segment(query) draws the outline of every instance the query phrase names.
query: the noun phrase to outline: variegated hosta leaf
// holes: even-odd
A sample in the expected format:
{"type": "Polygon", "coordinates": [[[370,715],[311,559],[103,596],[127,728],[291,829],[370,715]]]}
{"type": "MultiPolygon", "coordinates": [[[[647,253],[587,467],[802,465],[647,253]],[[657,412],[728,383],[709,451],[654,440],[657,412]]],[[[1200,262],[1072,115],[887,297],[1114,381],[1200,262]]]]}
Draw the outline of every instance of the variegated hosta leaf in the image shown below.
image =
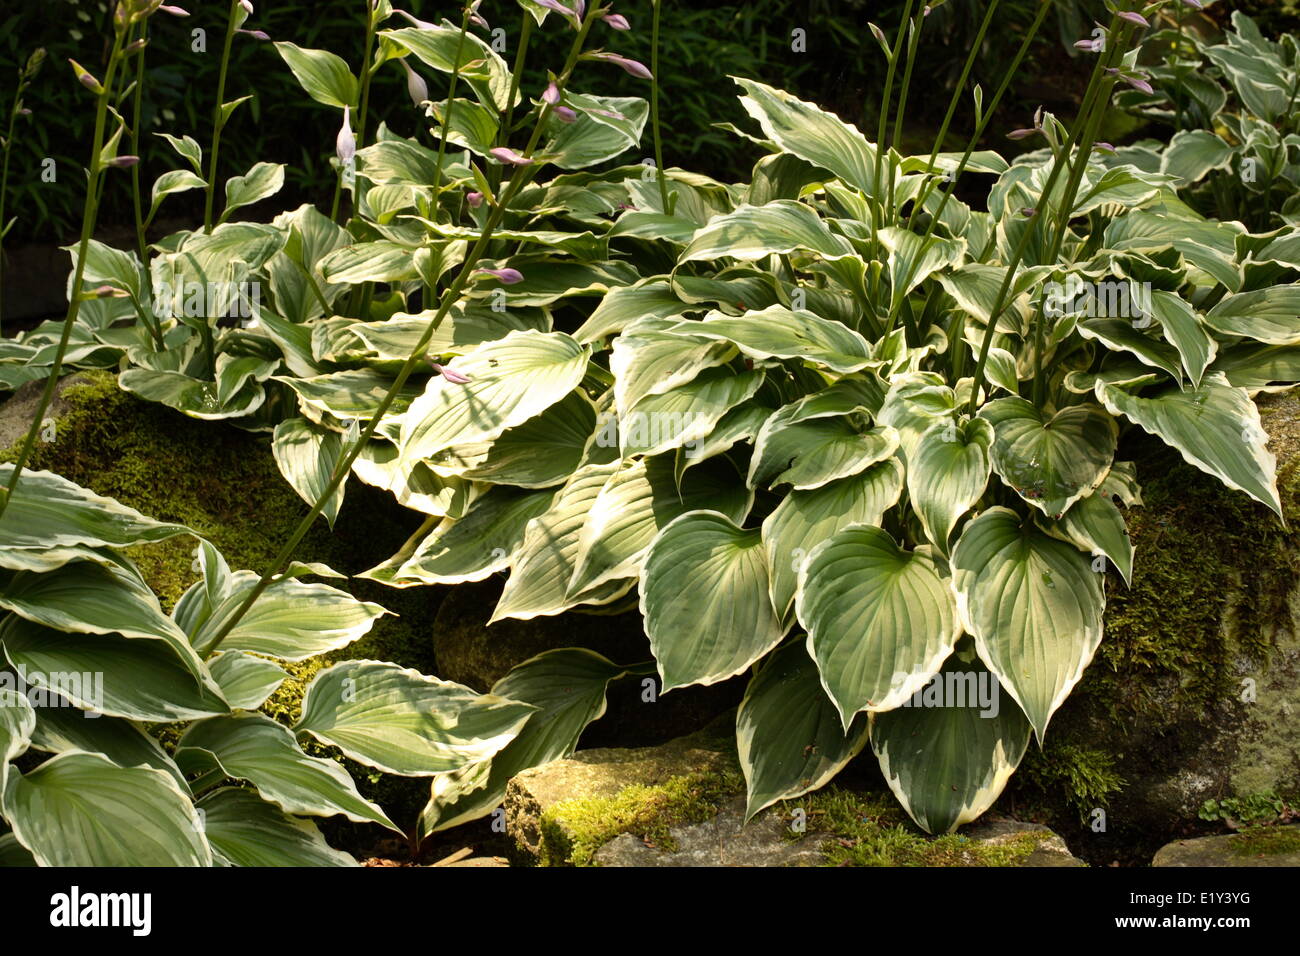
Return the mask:
{"type": "MultiPolygon", "coordinates": [[[[312,377],[275,376],[274,380],[289,386],[297,395],[304,414],[317,418],[323,413],[340,420],[369,420],[377,412],[383,397],[393,385],[392,378],[372,369],[351,369],[312,377]]],[[[408,381],[398,393],[384,419],[399,415],[406,410],[419,394],[419,387],[408,381]]]]}
{"type": "Polygon", "coordinates": [[[122,388],[149,401],[161,403],[198,420],[216,420],[247,416],[260,408],[265,400],[265,392],[254,380],[248,380],[224,401],[218,395],[217,383],[195,379],[179,372],[135,367],[124,370],[118,378],[122,388]]]}
{"type": "Polygon", "coordinates": [[[1276,285],[1226,297],[1205,316],[1204,322],[1210,328],[1222,334],[1249,338],[1271,345],[1300,345],[1300,285],[1276,285]]]}
{"type": "Polygon", "coordinates": [[[747,786],[746,819],[781,799],[793,799],[821,787],[837,774],[866,745],[869,727],[867,717],[859,717],[847,733],[841,726],[839,714],[820,686],[818,670],[800,641],[795,641],[772,653],[749,685],[737,714],[737,750],[747,786]]]}
{"type": "MultiPolygon", "coordinates": [[[[156,521],[112,499],[98,495],[52,472],[24,470],[0,521],[0,556],[11,550],[66,548],[79,546],[116,548],[161,541],[179,534],[193,533],[184,526],[156,521]]],[[[12,475],[13,465],[0,463],[0,485],[7,487],[12,475]]]]}
{"type": "Polygon", "coordinates": [[[209,662],[212,674],[232,708],[250,710],[259,708],[290,674],[270,660],[233,650],[217,653],[209,662]]]}
{"type": "MultiPolygon", "coordinates": [[[[269,586],[223,640],[221,650],[243,650],[291,661],[298,661],[344,647],[368,633],[375,620],[388,612],[376,604],[358,601],[348,592],[320,583],[306,583],[295,580],[279,580],[269,586]]],[[[195,583],[182,599],[191,598],[184,606],[194,612],[201,622],[190,631],[191,642],[197,648],[207,651],[223,626],[243,603],[259,578],[254,572],[243,571],[233,574],[219,593],[209,596],[202,581],[195,583]],[[215,601],[199,611],[196,606],[205,600],[215,601]]],[[[179,601],[175,614],[183,608],[179,601]]]]}
{"type": "Polygon", "coordinates": [[[680,322],[668,331],[730,342],[752,359],[800,359],[822,365],[838,373],[855,372],[873,363],[869,343],[859,334],[840,322],[828,321],[808,311],[793,311],[778,304],[759,311],[750,311],[740,317],[732,317],[720,312],[710,312],[703,322],[680,322]]]}
{"type": "Polygon", "coordinates": [[[1110,350],[1128,352],[1144,364],[1165,372],[1176,380],[1180,379],[1181,357],[1176,348],[1135,328],[1131,322],[1120,319],[1102,318],[1078,322],[1077,329],[1082,338],[1096,340],[1110,350]]]}
{"type": "Polygon", "coordinates": [[[460,478],[439,476],[423,461],[411,468],[403,467],[397,446],[384,441],[372,441],[367,443],[353,463],[352,472],[363,482],[390,491],[403,506],[437,517],[457,517],[463,514],[472,496],[470,482],[460,478]]]}
{"type": "Polygon", "coordinates": [[[947,554],[949,538],[958,521],[983,495],[990,473],[989,452],[994,440],[994,427],[983,419],[975,418],[959,425],[952,422],[937,422],[920,436],[907,476],[908,491],[913,506],[931,542],[943,553],[947,554]]]}
{"type": "Polygon", "coordinates": [[[899,446],[899,434],[889,425],[867,429],[860,427],[864,414],[835,417],[819,417],[791,423],[790,418],[798,413],[799,405],[783,407],[768,418],[756,438],[747,481],[751,487],[788,484],[797,489],[815,489],[835,480],[859,473],[874,464],[892,456],[899,446]]]}
{"type": "Polygon", "coordinates": [[[891,457],[855,475],[832,482],[817,489],[790,492],[762,524],[762,535],[769,562],[772,602],[787,627],[792,624],[799,570],[812,550],[840,529],[852,524],[879,525],[885,511],[897,502],[904,486],[904,467],[897,457],[891,457]]]}
{"type": "Polygon", "coordinates": [[[679,259],[679,263],[726,258],[757,260],[774,253],[788,253],[798,250],[807,250],[830,260],[855,255],[853,247],[845,238],[832,232],[811,207],[793,200],[778,200],[763,206],[741,205],[733,212],[717,216],[697,232],[679,259]]]}
{"type": "Polygon", "coordinates": [[[469,480],[528,488],[545,488],[561,484],[578,466],[595,429],[597,418],[595,406],[582,390],[577,389],[533,418],[504,432],[495,441],[453,446],[435,455],[428,465],[436,474],[460,477],[469,480]]]}
{"type": "Polygon", "coordinates": [[[1112,414],[1123,415],[1178,450],[1189,463],[1267,505],[1281,517],[1282,509],[1276,486],[1276,458],[1266,447],[1268,437],[1262,426],[1258,410],[1244,389],[1231,387],[1221,372],[1208,373],[1198,388],[1182,390],[1172,387],[1147,396],[1133,395],[1118,385],[1097,384],[1096,392],[1112,414]]]}
{"type": "Polygon", "coordinates": [[[455,370],[471,380],[465,384],[455,384],[438,375],[430,380],[425,390],[404,415],[401,432],[402,460],[411,463],[458,444],[493,440],[509,428],[520,424],[564,398],[581,383],[589,359],[586,349],[564,333],[543,333],[529,331],[512,333],[455,361],[455,370]]]}
{"type": "Polygon", "coordinates": [[[800,100],[788,93],[755,81],[732,76],[733,80],[746,92],[740,102],[751,116],[759,122],[765,135],[783,150],[831,172],[870,197],[878,198],[883,194],[875,186],[876,149],[856,128],[810,103],[800,100]]]}
{"type": "Polygon", "coordinates": [[[98,754],[73,751],[58,755],[24,775],[10,774],[3,797],[4,812],[17,838],[43,866],[210,866],[213,854],[202,832],[202,824],[189,798],[169,773],[145,767],[122,768],[98,754]]]}
{"type": "Polygon", "coordinates": [[[622,418],[642,399],[653,394],[660,394],[688,383],[705,370],[725,363],[736,353],[729,343],[714,341],[696,334],[697,322],[681,323],[680,327],[663,320],[641,319],[614,340],[609,361],[610,370],[614,377],[615,406],[622,418]]]}
{"type": "Polygon", "coordinates": [[[537,616],[554,615],[583,602],[606,603],[625,593],[629,586],[615,580],[578,595],[568,595],[568,586],[576,566],[582,530],[597,496],[618,464],[587,464],[578,470],[554,500],[549,510],[529,522],[521,545],[514,551],[511,561],[512,571],[489,623],[506,618],[530,619],[537,616]]]}
{"type": "Polygon", "coordinates": [[[1123,577],[1126,584],[1130,584],[1135,549],[1129,536],[1124,518],[1104,485],[1091,495],[1076,502],[1055,524],[1066,538],[1095,555],[1103,555],[1110,560],[1123,577]]]}
{"type": "Polygon", "coordinates": [[[52,698],[47,706],[36,707],[36,724],[31,736],[31,745],[34,749],[54,754],[72,751],[81,751],[100,754],[121,767],[148,766],[170,774],[183,789],[189,789],[183,775],[155,738],[143,730],[141,725],[125,719],[92,714],[68,705],[64,699],[52,698]]]}
{"type": "Polygon", "coordinates": [[[892,379],[876,418],[878,423],[891,426],[900,434],[900,455],[906,463],[914,453],[921,435],[937,422],[952,422],[957,401],[954,391],[944,383],[942,377],[932,372],[911,372],[896,376],[892,379]]]}
{"type": "Polygon", "coordinates": [[[870,526],[844,527],[814,549],[800,569],[796,608],[799,620],[808,633],[808,648],[821,673],[822,684],[836,706],[846,730],[858,711],[883,712],[901,704],[934,674],[951,651],[960,633],[952,595],[943,570],[934,562],[928,547],[907,553],[887,532],[870,526]]]}
{"type": "Polygon", "coordinates": [[[915,822],[930,834],[943,834],[979,817],[996,801],[1024,754],[1030,740],[1031,726],[1015,702],[1002,695],[996,678],[972,655],[968,663],[956,652],[929,685],[905,706],[872,717],[871,742],[888,785],[915,822]]]}
{"type": "Polygon", "coordinates": [[[607,481],[592,504],[580,534],[575,568],[567,592],[573,597],[609,581],[639,576],[643,559],[657,533],[679,515],[696,510],[718,511],[736,522],[743,522],[753,502],[753,493],[745,487],[733,464],[720,457],[684,474],[680,487],[675,479],[672,455],[625,461],[607,481]]]}
{"type": "Polygon", "coordinates": [[[176,760],[186,772],[220,769],[226,776],[251,782],[263,797],[289,813],[313,816],[330,816],[341,814],[356,822],[374,822],[400,833],[378,806],[361,797],[352,779],[338,762],[330,759],[310,757],[302,751],[287,728],[262,714],[242,713],[233,716],[212,718],[192,724],[181,739],[176,752],[176,760]]]}
{"type": "Polygon", "coordinates": [[[202,814],[203,832],[211,846],[215,864],[248,867],[296,867],[307,866],[350,867],[359,865],[354,857],[330,847],[313,822],[291,816],[246,789],[223,787],[204,796],[196,805],[202,814]]]}
{"type": "Polygon", "coordinates": [[[512,556],[522,543],[528,522],[546,513],[555,497],[555,490],[525,491],[508,487],[495,487],[476,499],[463,518],[446,520],[432,531],[386,583],[397,585],[407,582],[430,584],[451,584],[481,580],[509,566],[512,556]]]}
{"type": "Polygon", "coordinates": [[[585,344],[594,343],[622,332],[635,322],[644,319],[666,319],[677,317],[692,308],[676,295],[662,277],[640,280],[633,285],[614,289],[604,296],[588,318],[573,334],[576,340],[585,344]]]}
{"type": "Polygon", "coordinates": [[[994,507],[978,516],[964,528],[952,554],[953,581],[962,627],[974,637],[978,654],[1022,708],[1042,741],[1049,719],[1078,681],[1101,641],[1105,600],[1101,575],[1091,570],[1089,557],[1072,545],[1049,536],[1005,507],[994,507]]]}
{"type": "Polygon", "coordinates": [[[771,602],[769,574],[760,530],[741,530],[729,518],[716,512],[698,511],[681,515],[661,531],[652,544],[641,575],[640,607],[665,691],[693,684],[714,684],[742,672],[777,644],[784,632],[771,602]]]}
{"type": "Polygon", "coordinates": [[[1051,518],[1062,514],[1078,499],[1090,493],[1103,479],[1114,458],[1118,431],[1114,421],[1103,409],[1093,405],[1068,406],[1048,418],[1030,402],[1017,395],[991,401],[981,409],[980,416],[993,425],[995,436],[990,455],[996,473],[1026,501],[1051,518]]]}
{"type": "Polygon", "coordinates": [[[1151,305],[1154,316],[1160,323],[1165,339],[1175,347],[1180,357],[1183,368],[1194,387],[1198,387],[1206,368],[1214,361],[1218,350],[1217,344],[1206,330],[1201,319],[1181,297],[1165,291],[1153,291],[1151,305]]]}
{"type": "Polygon", "coordinates": [[[133,639],[113,634],[79,634],[56,631],[11,614],[0,625],[0,645],[10,664],[22,673],[29,684],[64,697],[77,707],[112,716],[152,722],[187,720],[229,712],[229,707],[210,675],[196,676],[178,653],[162,641],[133,639]]]}
{"type": "MultiPolygon", "coordinates": [[[[298,494],[309,504],[314,504],[324,491],[334,470],[343,454],[343,439],[336,433],[313,424],[302,418],[291,418],[281,422],[275,429],[272,445],[273,454],[281,473],[298,494]]],[[[321,512],[332,529],[344,499],[345,484],[341,482],[327,500],[321,512]]]]}
{"type": "MultiPolygon", "coordinates": [[[[688,383],[659,394],[650,394],[641,399],[617,424],[619,446],[624,457],[639,455],[649,457],[681,447],[689,449],[704,441],[727,412],[751,398],[763,383],[764,373],[761,369],[736,372],[726,366],[704,369],[688,383]]],[[[608,442],[602,435],[597,442],[608,442]]]]}
{"type": "Polygon", "coordinates": [[[481,695],[461,685],[431,677],[390,663],[365,660],[342,662],[319,672],[308,687],[302,703],[302,715],[293,730],[310,734],[324,743],[336,746],[349,757],[386,772],[410,776],[424,776],[453,771],[492,757],[515,737],[534,709],[529,705],[493,695],[481,695]]]}
{"type": "Polygon", "coordinates": [[[25,694],[12,688],[0,686],[0,806],[2,808],[10,761],[22,755],[28,748],[36,723],[36,714],[25,694]]]}
{"type": "Polygon", "coordinates": [[[430,802],[421,813],[420,825],[422,836],[485,816],[502,803],[508,781],[523,770],[572,755],[585,728],[605,713],[607,684],[628,672],[593,651],[575,647],[547,651],[518,665],[492,686],[491,694],[536,707],[518,734],[486,765],[476,765],[433,779],[430,802]]]}
{"type": "Polygon", "coordinates": [[[888,262],[891,285],[891,307],[896,309],[904,298],[935,272],[960,263],[966,251],[966,240],[941,239],[937,237],[924,238],[908,230],[889,226],[879,232],[879,240],[888,251],[888,262]]]}
{"type": "Polygon", "coordinates": [[[686,471],[697,465],[723,454],[740,442],[752,442],[773,410],[757,403],[746,403],[734,408],[723,416],[710,434],[689,449],[679,447],[675,452],[675,478],[680,486],[686,471]]]}

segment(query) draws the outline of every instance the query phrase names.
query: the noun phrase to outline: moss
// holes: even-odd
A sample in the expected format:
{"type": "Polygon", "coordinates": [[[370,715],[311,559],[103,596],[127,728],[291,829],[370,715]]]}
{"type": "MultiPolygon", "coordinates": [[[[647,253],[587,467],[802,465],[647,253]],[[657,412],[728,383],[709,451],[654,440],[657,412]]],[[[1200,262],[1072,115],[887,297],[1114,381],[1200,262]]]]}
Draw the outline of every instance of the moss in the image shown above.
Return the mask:
{"type": "Polygon", "coordinates": [[[854,792],[831,786],[786,805],[785,814],[798,807],[806,812],[808,831],[802,838],[822,839],[827,866],[872,866],[1005,867],[1021,865],[1050,834],[1046,831],[1025,832],[998,843],[976,842],[961,834],[947,834],[936,837],[926,836],[908,821],[905,814],[889,794],[854,792]]]}
{"type": "Polygon", "coordinates": [[[596,851],[607,842],[624,833],[633,834],[652,846],[671,852],[677,848],[669,832],[674,827],[702,822],[714,816],[725,799],[743,789],[743,779],[731,772],[690,774],[672,778],[659,785],[630,785],[613,796],[581,798],[563,801],[548,809],[541,817],[541,866],[592,865],[596,851]]]}
{"type": "Polygon", "coordinates": [[[1230,847],[1233,853],[1239,856],[1249,857],[1277,855],[1287,853],[1300,853],[1300,827],[1261,826],[1247,829],[1230,837],[1230,847]]]}
{"type": "Polygon", "coordinates": [[[1116,757],[1101,749],[1062,743],[1052,736],[1045,748],[1031,747],[1017,771],[1022,786],[1042,794],[1040,813],[1046,813],[1049,806],[1063,806],[1077,812],[1080,822],[1084,822],[1095,808],[1108,806],[1110,797],[1124,788],[1126,782],[1116,769],[1116,757]]]}
{"type": "MultiPolygon", "coordinates": [[[[81,373],[62,389],[54,442],[38,444],[28,467],[51,471],[160,520],[182,523],[216,544],[232,568],[265,572],[308,508],[278,472],[266,436],[246,432],[223,422],[198,421],[120,390],[112,373],[94,371],[81,373]]],[[[380,619],[366,636],[339,651],[287,667],[291,675],[261,709],[286,724],[297,718],[304,689],[318,670],[338,660],[367,658],[390,661],[433,674],[432,624],[441,590],[428,588],[401,591],[365,581],[329,582],[395,612],[380,619]]],[[[295,558],[323,563],[350,575],[372,567],[398,550],[422,517],[399,507],[390,495],[353,481],[334,532],[319,520],[300,544],[295,558]]],[[[194,539],[184,536],[127,550],[168,610],[197,577],[194,539]]],[[[383,805],[397,821],[412,819],[427,798],[427,781],[388,777],[344,760],[363,793],[383,805]]],[[[336,752],[306,741],[308,753],[338,756],[336,752]]],[[[0,451],[0,461],[13,461],[17,445],[0,451]]]]}

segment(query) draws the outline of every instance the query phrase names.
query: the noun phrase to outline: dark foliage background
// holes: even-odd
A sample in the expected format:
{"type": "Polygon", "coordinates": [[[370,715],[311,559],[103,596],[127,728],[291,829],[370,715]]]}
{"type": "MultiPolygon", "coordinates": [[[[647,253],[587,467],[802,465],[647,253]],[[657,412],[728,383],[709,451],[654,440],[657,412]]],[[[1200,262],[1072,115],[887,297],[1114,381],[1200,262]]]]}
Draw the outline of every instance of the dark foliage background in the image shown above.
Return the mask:
{"type": "MultiPolygon", "coordinates": [[[[893,35],[905,5],[897,0],[753,0],[710,5],[664,0],[660,57],[666,162],[732,181],[747,178],[758,150],[713,123],[747,123],[727,74],[751,76],[793,92],[873,131],[885,64],[865,24],[874,20],[893,35]],[[803,29],[806,51],[791,50],[794,30],[803,29]]],[[[33,116],[19,123],[11,172],[11,209],[20,217],[6,244],[72,240],[79,219],[83,154],[93,120],[90,99],[75,81],[65,60],[72,56],[93,72],[102,72],[111,13],[109,0],[5,0],[0,19],[0,100],[7,109],[18,67],[38,45],[50,53],[45,68],[25,98],[33,116]],[[40,182],[41,159],[57,160],[58,185],[40,182]]],[[[243,171],[259,160],[288,163],[286,188],[276,208],[328,196],[333,180],[327,163],[340,117],[303,94],[270,44],[237,36],[227,98],[257,93],[235,116],[222,143],[222,179],[243,171]]],[[[191,135],[207,147],[227,5],[223,0],[177,0],[193,14],[187,19],[157,16],[147,62],[145,130],[191,135]],[[206,30],[206,53],[191,51],[194,29],[206,30]]],[[[1102,0],[1046,0],[1057,7],[991,129],[991,141],[1005,148],[1000,131],[1017,126],[1039,105],[1069,115],[1087,70],[1068,47],[1102,12],[1102,0]]],[[[918,149],[928,148],[986,8],[986,0],[950,0],[934,9],[925,28],[904,138],[918,149]]],[[[361,54],[365,0],[255,0],[256,13],[247,26],[305,47],[330,49],[357,67],[361,54]]],[[[1005,0],[974,75],[987,91],[996,86],[1040,0],[1005,0]]],[[[410,107],[402,71],[393,65],[375,77],[372,113],[407,136],[426,124],[410,107]]],[[[649,62],[651,0],[615,2],[633,25],[631,33],[604,32],[608,48],[649,62]]],[[[523,89],[534,94],[544,85],[544,68],[562,58],[569,37],[549,26],[534,33],[523,89]]],[[[1222,0],[1213,10],[1220,19],[1239,6],[1274,31],[1297,29],[1297,6],[1289,0],[1222,0]]],[[[647,86],[616,69],[592,66],[581,85],[607,93],[645,95],[647,86]]],[[[480,11],[508,36],[506,58],[512,61],[522,13],[512,0],[487,0],[480,11]]],[[[180,163],[164,141],[150,134],[141,145],[143,184],[180,163]]],[[[108,225],[130,221],[129,190],[109,188],[100,220],[108,225]]],[[[425,20],[458,16],[456,3],[408,0],[397,4],[425,20]]],[[[197,192],[169,200],[168,214],[194,217],[197,192]]],[[[970,128],[959,115],[950,147],[970,128]]],[[[439,96],[438,77],[429,77],[431,92],[439,96]]]]}

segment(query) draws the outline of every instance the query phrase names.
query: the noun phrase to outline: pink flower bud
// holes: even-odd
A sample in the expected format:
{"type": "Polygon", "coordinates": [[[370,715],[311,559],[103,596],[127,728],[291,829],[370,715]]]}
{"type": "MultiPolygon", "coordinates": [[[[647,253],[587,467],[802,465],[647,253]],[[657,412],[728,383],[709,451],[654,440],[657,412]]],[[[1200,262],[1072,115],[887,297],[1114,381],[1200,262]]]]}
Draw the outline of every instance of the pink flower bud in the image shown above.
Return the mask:
{"type": "Polygon", "coordinates": [[[1031,128],[1013,130],[1013,131],[1007,134],[1007,139],[1014,140],[1022,140],[1038,133],[1039,130],[1031,128]]]}
{"type": "Polygon", "coordinates": [[[1096,142],[1092,148],[1096,151],[1103,152],[1112,154],[1116,154],[1117,152],[1114,146],[1107,142],[1096,142]]]}
{"type": "Polygon", "coordinates": [[[560,103],[560,93],[556,84],[552,81],[547,87],[542,95],[542,100],[547,103],[552,105],[560,103]]]}
{"type": "Polygon", "coordinates": [[[250,0],[240,0],[240,5],[250,16],[254,14],[254,8],[250,0]]]}
{"type": "Polygon", "coordinates": [[[1073,46],[1077,49],[1090,52],[1099,52],[1100,42],[1098,39],[1082,39],[1075,42],[1073,46]]]}
{"type": "Polygon", "coordinates": [[[471,208],[479,208],[482,204],[484,197],[482,193],[477,191],[471,191],[466,196],[466,201],[471,208]]]}
{"type": "Polygon", "coordinates": [[[1037,209],[1034,207],[1022,207],[1019,212],[1027,218],[1034,217],[1037,213],[1037,209]]]}
{"type": "Polygon", "coordinates": [[[248,35],[260,41],[266,41],[270,40],[270,36],[265,31],[259,30],[246,30],[238,27],[235,32],[238,33],[248,35]]]}
{"type": "Polygon", "coordinates": [[[507,147],[497,147],[490,150],[490,154],[500,162],[521,166],[530,164],[534,161],[507,147]]]}
{"type": "Polygon", "coordinates": [[[586,54],[586,58],[612,63],[618,65],[631,75],[643,79],[653,79],[653,75],[645,65],[637,61],[612,53],[603,52],[586,54]]]}
{"type": "Polygon", "coordinates": [[[424,102],[429,101],[429,90],[426,82],[409,64],[404,57],[401,61],[406,71],[408,92],[415,106],[419,107],[424,102]]]}
{"type": "Polygon", "coordinates": [[[128,168],[135,165],[140,161],[140,157],[135,155],[120,155],[106,162],[106,166],[114,168],[128,168]]]}
{"type": "Polygon", "coordinates": [[[28,116],[32,115],[32,111],[28,108],[24,107],[20,107],[17,114],[24,116],[28,116]]]}
{"type": "Polygon", "coordinates": [[[83,298],[123,298],[127,297],[129,293],[124,290],[105,284],[83,293],[83,298]]]}
{"type": "Polygon", "coordinates": [[[490,30],[490,25],[482,16],[476,13],[472,13],[468,18],[470,22],[485,30],[490,30]]]}
{"type": "Polygon", "coordinates": [[[1129,76],[1124,77],[1125,82],[1132,87],[1146,94],[1150,95],[1154,94],[1154,89],[1147,81],[1139,77],[1129,76]]]}
{"type": "Polygon", "coordinates": [[[160,5],[158,9],[170,15],[178,17],[186,17],[190,16],[189,12],[179,6],[171,5],[160,5]]]}
{"type": "Polygon", "coordinates": [[[487,269],[486,268],[476,270],[476,274],[484,274],[494,276],[504,285],[512,285],[521,281],[525,278],[521,272],[513,268],[493,269],[487,269]]]}
{"type": "Polygon", "coordinates": [[[433,23],[419,19],[404,11],[400,10],[393,11],[403,17],[419,29],[424,30],[437,30],[437,25],[433,23]]]}
{"type": "Polygon", "coordinates": [[[341,164],[346,165],[354,158],[356,151],[356,140],[350,125],[350,107],[345,105],[343,123],[336,140],[336,154],[341,164]]]}
{"type": "Polygon", "coordinates": [[[433,370],[444,378],[448,382],[454,384],[467,384],[473,380],[470,377],[436,363],[431,363],[433,370]]]}
{"type": "Polygon", "coordinates": [[[1150,23],[1141,14],[1130,11],[1124,11],[1117,14],[1118,17],[1125,20],[1144,27],[1150,27],[1150,23]]]}
{"type": "Polygon", "coordinates": [[[96,78],[81,66],[75,60],[69,59],[68,61],[72,66],[79,82],[88,89],[97,94],[102,94],[104,91],[102,86],[96,78]]]}
{"type": "Polygon", "coordinates": [[[581,20],[585,14],[585,0],[575,0],[574,5],[574,13],[577,19],[581,20]]]}
{"type": "Polygon", "coordinates": [[[576,120],[577,116],[574,110],[566,106],[556,106],[554,111],[555,115],[563,122],[567,124],[572,123],[576,120]]]}
{"type": "Polygon", "coordinates": [[[602,20],[613,29],[624,31],[630,30],[630,25],[627,19],[620,14],[615,14],[611,13],[604,16],[602,20]]]}
{"type": "Polygon", "coordinates": [[[576,28],[580,19],[580,15],[576,14],[574,10],[555,0],[534,0],[538,5],[542,7],[560,14],[570,21],[571,25],[576,28]]]}

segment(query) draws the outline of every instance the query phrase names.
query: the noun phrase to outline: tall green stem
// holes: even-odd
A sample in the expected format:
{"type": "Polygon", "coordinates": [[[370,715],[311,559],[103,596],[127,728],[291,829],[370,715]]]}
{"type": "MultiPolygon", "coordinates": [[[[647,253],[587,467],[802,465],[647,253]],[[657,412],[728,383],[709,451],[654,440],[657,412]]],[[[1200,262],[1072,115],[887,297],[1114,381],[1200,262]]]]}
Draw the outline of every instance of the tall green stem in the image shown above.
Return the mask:
{"type": "MultiPolygon", "coordinates": [[[[899,94],[899,100],[895,116],[895,122],[890,144],[891,149],[898,151],[900,145],[907,101],[919,41],[926,15],[922,13],[912,20],[911,32],[903,78],[899,94]]],[[[893,211],[895,196],[895,176],[891,175],[888,184],[888,208],[893,211]]]]}
{"type": "Polygon", "coordinates": [[[456,89],[459,81],[461,62],[466,33],[468,29],[470,9],[467,5],[463,12],[453,63],[446,106],[442,118],[442,134],[439,139],[433,186],[436,191],[440,191],[446,144],[451,133],[456,89]]]}
{"type": "MultiPolygon", "coordinates": [[[[894,46],[891,52],[887,68],[885,84],[879,114],[873,184],[875,189],[879,194],[881,188],[882,163],[886,149],[885,142],[895,74],[914,0],[907,0],[894,46]]],[[[872,241],[874,246],[878,227],[884,225],[883,195],[874,197],[872,228],[872,241]],[[875,213],[879,209],[879,223],[875,213]]]]}
{"type": "MultiPolygon", "coordinates": [[[[5,204],[7,192],[10,158],[18,113],[25,84],[21,79],[15,93],[9,116],[9,121],[4,143],[2,169],[0,169],[0,270],[3,270],[3,231],[5,224],[5,204]]],[[[3,301],[0,297],[0,335],[2,335],[3,301]]],[[[4,287],[0,281],[0,291],[4,287]]]]}
{"type": "Polygon", "coordinates": [[[4,493],[0,495],[0,517],[4,514],[42,428],[44,417],[56,390],[73,328],[78,317],[89,244],[97,218],[99,192],[97,185],[103,171],[101,159],[108,107],[113,93],[113,85],[126,31],[116,30],[106,73],[98,99],[82,224],[69,304],[55,357],[31,426],[25,438],[4,493]]]}
{"type": "MultiPolygon", "coordinates": [[[[350,471],[353,463],[371,439],[384,416],[412,373],[423,361],[429,343],[452,306],[458,299],[511,202],[531,177],[533,169],[525,168],[514,175],[489,216],[479,237],[456,277],[443,295],[435,315],[399,371],[393,384],[382,399],[366,427],[335,467],[325,488],[281,549],[269,570],[263,574],[234,613],[198,652],[206,658],[216,651],[227,636],[288,563],[294,551],[328,501],[350,471]]],[[[555,82],[561,93],[566,87],[599,7],[593,3],[582,23],[562,72],[555,82]]],[[[523,155],[531,158],[553,110],[553,104],[544,103],[523,155]]]]}
{"type": "MultiPolygon", "coordinates": [[[[1107,34],[1112,42],[1104,56],[1099,56],[1093,70],[1081,109],[1062,152],[1056,156],[1047,180],[1041,192],[1040,204],[1048,203],[1060,175],[1089,121],[1098,101],[1097,95],[1105,69],[1110,65],[1111,58],[1121,45],[1115,34],[1119,18],[1113,17],[1107,34]]],[[[968,412],[973,417],[978,407],[978,396],[983,383],[986,365],[998,319],[1004,306],[1017,269],[1028,247],[1029,238],[1036,233],[1042,212],[1040,208],[1022,232],[1012,256],[1006,265],[1006,272],[989,315],[973,379],[968,412]]],[[[1074,195],[1067,191],[1061,198],[1062,208],[1072,208],[1074,195]]]]}
{"type": "Polygon", "coordinates": [[[666,215],[672,214],[669,204],[669,199],[664,170],[661,132],[659,112],[659,68],[658,64],[660,23],[660,14],[663,0],[652,0],[653,6],[651,62],[651,118],[658,183],[662,212],[666,215]]]}
{"type": "MultiPolygon", "coordinates": [[[[140,130],[142,119],[142,92],[145,74],[145,59],[147,46],[142,46],[137,55],[135,83],[133,94],[133,102],[131,135],[132,153],[140,157],[140,130]]],[[[137,250],[142,263],[147,263],[147,248],[144,217],[142,205],[140,168],[141,163],[137,162],[131,169],[133,202],[137,241],[137,250]]],[[[139,39],[145,40],[148,32],[148,21],[141,21],[139,39]]]]}
{"type": "Polygon", "coordinates": [[[223,116],[223,107],[228,69],[235,29],[237,11],[239,7],[238,0],[231,0],[228,15],[227,27],[219,71],[216,103],[214,108],[213,129],[205,201],[204,227],[205,233],[211,233],[213,227],[214,195],[218,166],[220,139],[224,125],[223,116]]]}

